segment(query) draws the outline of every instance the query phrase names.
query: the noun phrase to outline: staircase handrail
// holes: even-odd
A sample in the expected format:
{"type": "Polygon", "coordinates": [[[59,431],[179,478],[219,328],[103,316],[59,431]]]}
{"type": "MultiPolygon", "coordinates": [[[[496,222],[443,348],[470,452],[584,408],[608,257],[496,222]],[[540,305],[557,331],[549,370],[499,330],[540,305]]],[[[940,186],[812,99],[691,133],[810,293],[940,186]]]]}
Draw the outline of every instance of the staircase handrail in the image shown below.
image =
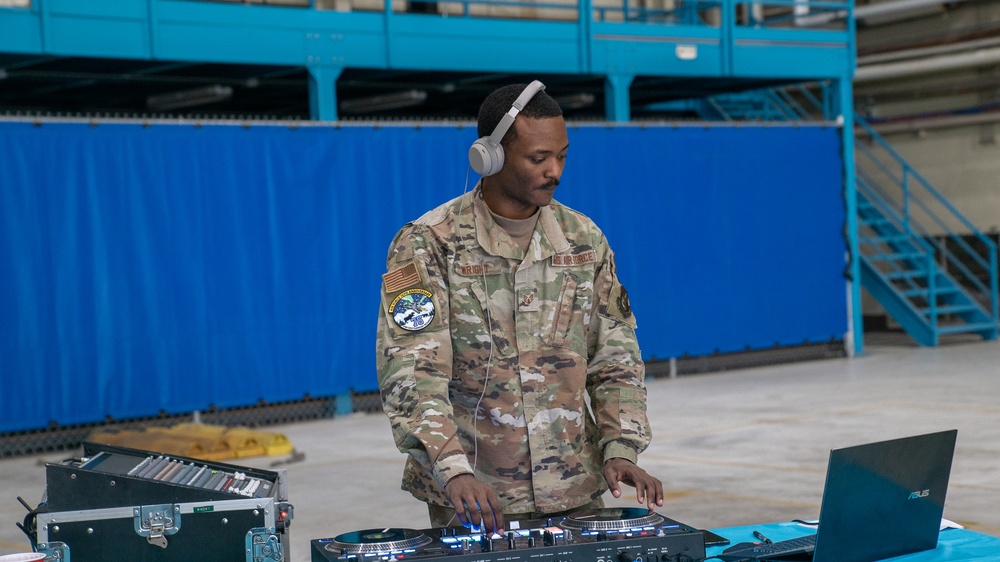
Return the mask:
{"type": "MultiPolygon", "coordinates": [[[[909,217],[908,204],[911,199],[946,233],[948,238],[954,241],[963,251],[988,272],[989,278],[989,289],[951,252],[937,244],[946,260],[956,266],[965,275],[965,279],[987,294],[987,298],[991,304],[991,316],[994,321],[1000,318],[1000,295],[998,295],[997,252],[997,245],[977,228],[963,215],[935,188],[898,153],[872,126],[860,116],[855,113],[853,122],[858,126],[901,167],[903,178],[899,178],[882,164],[881,160],[875,157],[865,148],[860,151],[871,158],[888,176],[896,181],[902,189],[905,203],[903,212],[909,217]],[[988,255],[987,260],[969,245],[964,238],[953,231],[938,214],[931,210],[922,198],[911,198],[908,177],[913,177],[951,216],[968,229],[971,234],[982,243],[988,255]]],[[[922,225],[915,223],[918,231],[924,238],[932,238],[922,225]]]]}
{"type": "Polygon", "coordinates": [[[774,96],[788,107],[792,112],[793,118],[800,120],[807,120],[811,119],[809,112],[783,88],[771,89],[771,95],[774,96]]]}
{"type": "MultiPolygon", "coordinates": [[[[983,268],[988,269],[991,265],[961,237],[955,233],[921,198],[911,198],[904,188],[903,217],[899,219],[900,223],[907,232],[916,231],[919,236],[929,239],[934,238],[927,229],[921,225],[910,220],[909,208],[911,199],[931,220],[947,233],[947,237],[953,241],[964,250],[966,254],[983,268]]],[[[898,185],[907,186],[906,177],[913,167],[903,169],[904,174],[902,178],[898,176],[873,154],[871,150],[860,144],[855,147],[866,155],[882,172],[898,185]]],[[[943,246],[936,244],[933,246],[939,249],[948,261],[962,271],[971,282],[984,292],[989,291],[979,280],[958,258],[955,254],[943,246]]],[[[864,175],[863,171],[859,171],[858,175],[864,175]]],[[[891,205],[886,205],[886,209],[891,209],[891,205]]],[[[883,195],[882,200],[888,199],[883,195]]]]}
{"type": "MultiPolygon", "coordinates": [[[[934,248],[925,240],[910,230],[902,227],[904,222],[892,206],[885,199],[876,187],[868,183],[862,172],[857,178],[859,188],[859,195],[878,210],[881,216],[888,218],[895,228],[906,235],[908,243],[915,247],[920,256],[918,259],[930,263],[934,261],[934,248]]],[[[906,271],[901,265],[894,261],[884,262],[896,273],[906,271]]],[[[904,278],[900,281],[904,283],[911,289],[919,288],[914,278],[904,278]]],[[[911,306],[914,313],[919,314],[917,310],[911,306]]],[[[934,269],[927,269],[929,273],[934,269]]]]}
{"type": "Polygon", "coordinates": [[[996,245],[955,208],[937,189],[917,171],[880,135],[860,116],[855,113],[854,120],[869,136],[875,142],[888,153],[907,171],[940,203],[973,234],[989,248],[996,252],[996,245]]]}
{"type": "MultiPolygon", "coordinates": [[[[934,244],[945,258],[954,266],[961,270],[967,280],[977,286],[980,290],[984,292],[988,291],[987,287],[959,260],[957,256],[944,245],[934,244]]],[[[971,257],[984,269],[989,268],[990,264],[985,260],[961,237],[956,234],[949,231],[948,238],[956,242],[971,257]]],[[[923,201],[918,198],[914,200],[919,207],[924,210],[933,221],[943,229],[948,230],[948,227],[940,219],[937,215],[933,214],[923,201]]],[[[921,224],[917,223],[916,226],[919,233],[929,239],[935,239],[921,224]]]]}
{"type": "MultiPolygon", "coordinates": [[[[976,287],[980,292],[989,295],[989,291],[976,275],[967,268],[955,255],[944,246],[939,244],[932,244],[926,240],[935,239],[920,224],[904,220],[878,192],[879,190],[868,182],[863,172],[859,172],[858,180],[863,189],[863,193],[868,197],[876,200],[879,210],[884,216],[888,216],[895,221],[897,227],[913,240],[920,245],[924,255],[934,255],[935,247],[951,265],[963,273],[963,278],[976,287]]],[[[976,254],[971,254],[981,263],[976,254]]]]}
{"type": "MultiPolygon", "coordinates": [[[[972,259],[981,267],[987,270],[991,267],[990,263],[986,260],[967,243],[965,239],[958,235],[920,198],[911,198],[904,188],[903,217],[899,217],[889,204],[885,202],[888,198],[882,195],[883,211],[891,211],[905,231],[909,234],[914,231],[921,237],[925,239],[934,239],[930,232],[920,224],[910,220],[909,209],[911,200],[924,211],[931,220],[947,233],[947,237],[955,242],[972,259]]],[[[962,272],[967,280],[983,292],[991,291],[965,265],[955,254],[944,246],[935,243],[933,246],[938,249],[948,262],[962,272]]],[[[874,155],[870,149],[861,145],[856,145],[857,149],[864,153],[889,179],[900,185],[907,186],[906,177],[911,172],[913,167],[903,169],[903,177],[899,177],[874,155]]],[[[864,172],[859,170],[858,175],[865,176],[864,172]]],[[[868,185],[868,189],[873,189],[873,185],[868,185]]],[[[868,184],[874,184],[869,180],[868,184]]]]}
{"type": "MultiPolygon", "coordinates": [[[[806,85],[802,84],[792,86],[821,114],[825,114],[824,105],[809,89],[806,85]]],[[[782,91],[787,92],[787,88],[782,88],[782,91]]],[[[825,87],[821,84],[820,84],[821,89],[825,87]]],[[[809,115],[807,111],[805,115],[809,115]]]]}
{"type": "MultiPolygon", "coordinates": [[[[957,219],[961,221],[984,244],[991,254],[996,253],[996,246],[989,238],[984,235],[963,216],[925,179],[914,169],[880,136],[872,138],[896,160],[903,172],[903,177],[899,177],[874,155],[870,149],[861,145],[856,146],[880,168],[885,175],[898,184],[904,186],[904,215],[908,218],[904,222],[907,229],[911,228],[908,208],[910,200],[915,202],[918,207],[954,241],[974,260],[983,268],[989,268],[989,263],[960,236],[956,233],[920,198],[911,198],[905,189],[908,185],[906,177],[912,175],[957,219]]],[[[921,236],[931,238],[930,233],[918,223],[916,229],[921,236]]],[[[954,262],[962,268],[967,275],[978,283],[978,279],[965,269],[962,263],[955,258],[954,262]]],[[[868,125],[868,133],[878,135],[868,125]]],[[[980,284],[980,288],[985,291],[985,287],[980,284]]],[[[953,256],[953,252],[944,252],[953,256]]]]}
{"type": "MultiPolygon", "coordinates": [[[[880,169],[880,171],[892,181],[894,185],[900,186],[904,185],[905,179],[905,172],[903,176],[898,175],[876,156],[872,150],[862,144],[856,144],[856,149],[868,157],[873,164],[880,169]]],[[[904,201],[903,205],[904,209],[904,215],[908,215],[908,204],[904,201]]],[[[904,197],[909,196],[904,188],[904,197]]]]}
{"type": "Polygon", "coordinates": [[[922,237],[920,233],[914,231],[909,222],[904,217],[899,214],[893,206],[881,192],[867,179],[867,175],[860,171],[858,177],[859,183],[863,189],[864,195],[871,199],[882,214],[892,219],[900,230],[919,244],[924,251],[933,253],[934,247],[922,237]]]}
{"type": "MultiPolygon", "coordinates": [[[[907,236],[909,244],[914,245],[924,260],[928,257],[933,261],[935,254],[935,247],[919,234],[908,228],[904,227],[906,223],[889,202],[880,194],[879,190],[862,177],[865,174],[859,174],[857,180],[861,190],[861,194],[872,204],[876,206],[882,216],[887,217],[894,222],[894,226],[907,236]]],[[[900,267],[892,262],[889,262],[895,271],[903,271],[900,267]]],[[[905,282],[913,288],[912,279],[905,282]]]]}
{"type": "Polygon", "coordinates": [[[793,106],[794,100],[788,100],[779,94],[778,90],[772,89],[766,90],[766,97],[770,102],[782,115],[785,119],[792,120],[803,120],[804,116],[800,114],[797,108],[793,106]]]}

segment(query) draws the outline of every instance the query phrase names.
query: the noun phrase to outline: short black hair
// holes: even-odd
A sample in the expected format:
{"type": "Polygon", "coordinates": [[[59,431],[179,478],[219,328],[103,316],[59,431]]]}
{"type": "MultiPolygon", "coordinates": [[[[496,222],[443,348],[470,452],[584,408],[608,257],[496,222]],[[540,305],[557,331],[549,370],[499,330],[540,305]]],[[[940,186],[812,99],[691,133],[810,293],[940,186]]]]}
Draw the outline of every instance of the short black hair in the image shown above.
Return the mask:
{"type": "MultiPolygon", "coordinates": [[[[513,103],[529,84],[511,84],[493,91],[483,102],[478,112],[478,133],[480,137],[490,136],[503,117],[511,108],[513,103]]],[[[536,93],[519,113],[518,117],[537,118],[548,118],[559,117],[563,115],[562,109],[551,96],[543,90],[536,93]]],[[[516,137],[515,129],[512,125],[501,140],[501,145],[506,146],[516,137]]]]}

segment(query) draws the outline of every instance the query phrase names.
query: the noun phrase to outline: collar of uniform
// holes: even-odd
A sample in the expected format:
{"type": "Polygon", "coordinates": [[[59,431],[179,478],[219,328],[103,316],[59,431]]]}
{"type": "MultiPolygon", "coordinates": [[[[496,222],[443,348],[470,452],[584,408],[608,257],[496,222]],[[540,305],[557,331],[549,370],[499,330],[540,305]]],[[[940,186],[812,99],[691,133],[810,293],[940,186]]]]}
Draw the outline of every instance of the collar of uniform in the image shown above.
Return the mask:
{"type": "Polygon", "coordinates": [[[527,265],[532,262],[545,260],[557,253],[568,251],[570,245],[551,207],[555,202],[540,209],[537,223],[526,253],[522,251],[516,243],[492,217],[489,209],[482,195],[480,182],[473,192],[473,204],[478,242],[487,253],[505,258],[522,260],[522,265],[527,265]]]}

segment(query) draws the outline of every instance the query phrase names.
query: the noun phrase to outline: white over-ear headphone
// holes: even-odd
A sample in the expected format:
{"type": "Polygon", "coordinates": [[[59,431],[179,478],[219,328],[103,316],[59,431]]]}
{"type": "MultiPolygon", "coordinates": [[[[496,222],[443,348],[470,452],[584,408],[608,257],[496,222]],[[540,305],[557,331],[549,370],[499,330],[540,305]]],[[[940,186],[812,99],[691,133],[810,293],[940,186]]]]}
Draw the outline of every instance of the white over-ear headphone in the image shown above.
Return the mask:
{"type": "Polygon", "coordinates": [[[502,118],[491,135],[482,137],[474,142],[469,150],[469,159],[472,170],[483,176],[488,176],[496,174],[502,169],[504,162],[504,152],[501,141],[513,123],[518,114],[537,92],[545,90],[545,86],[539,80],[534,80],[527,86],[513,103],[512,107],[502,118]]]}

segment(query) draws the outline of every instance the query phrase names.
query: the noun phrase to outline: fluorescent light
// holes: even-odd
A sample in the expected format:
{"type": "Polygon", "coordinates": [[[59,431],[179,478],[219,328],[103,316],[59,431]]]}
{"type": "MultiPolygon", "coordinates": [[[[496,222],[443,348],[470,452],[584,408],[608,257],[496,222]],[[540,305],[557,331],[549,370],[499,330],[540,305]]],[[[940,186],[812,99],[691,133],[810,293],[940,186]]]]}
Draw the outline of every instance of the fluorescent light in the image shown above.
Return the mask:
{"type": "Polygon", "coordinates": [[[427,98],[427,92],[420,90],[408,90],[399,92],[347,100],[340,102],[340,111],[344,113],[357,113],[383,111],[411,107],[423,104],[427,98]]]}
{"type": "Polygon", "coordinates": [[[204,87],[151,96],[147,98],[146,104],[149,109],[163,111],[207,104],[231,99],[233,92],[232,87],[219,85],[204,87]]]}
{"type": "Polygon", "coordinates": [[[562,109],[579,109],[593,105],[595,98],[594,94],[586,93],[580,93],[563,96],[558,96],[553,98],[562,109]]]}

